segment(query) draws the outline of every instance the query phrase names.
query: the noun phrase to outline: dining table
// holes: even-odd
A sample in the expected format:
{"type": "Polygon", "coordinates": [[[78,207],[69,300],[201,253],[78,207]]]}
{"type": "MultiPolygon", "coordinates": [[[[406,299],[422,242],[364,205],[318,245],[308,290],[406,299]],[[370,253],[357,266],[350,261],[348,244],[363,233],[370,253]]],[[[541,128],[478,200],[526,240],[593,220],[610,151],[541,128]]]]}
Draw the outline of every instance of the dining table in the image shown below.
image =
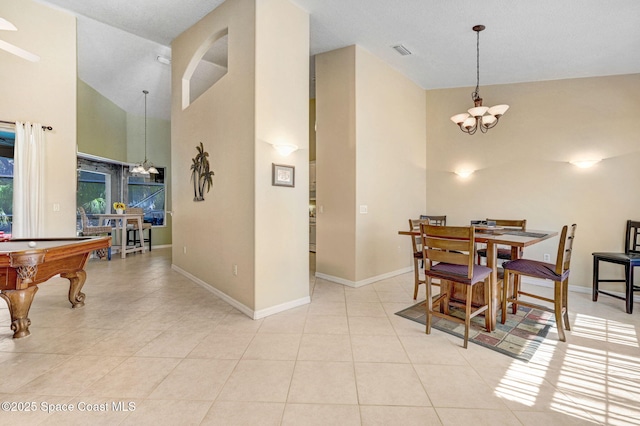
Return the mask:
{"type": "MultiPolygon", "coordinates": [[[[487,266],[491,268],[490,290],[491,306],[490,310],[492,330],[496,328],[498,307],[501,306],[501,286],[502,280],[498,275],[498,264],[497,249],[498,245],[511,247],[512,254],[512,258],[516,258],[523,248],[531,246],[558,235],[557,231],[537,230],[520,230],[506,228],[486,226],[479,226],[475,228],[475,243],[486,243],[487,251],[487,266]]],[[[457,283],[453,285],[451,298],[460,301],[464,301],[465,289],[464,284],[457,283]]],[[[484,295],[482,286],[478,286],[473,293],[473,303],[478,305],[483,303],[484,299],[484,295]]],[[[420,236],[420,230],[406,230],[397,232],[399,235],[420,236]]]]}
{"type": "Polygon", "coordinates": [[[110,225],[120,232],[120,251],[122,260],[126,258],[126,254],[131,253],[140,252],[145,253],[146,251],[144,244],[137,246],[136,245],[130,246],[127,245],[127,226],[128,220],[136,220],[137,222],[138,229],[143,229],[142,225],[143,221],[143,215],[139,214],[115,213],[108,213],[104,214],[95,214],[94,216],[100,219],[101,223],[105,225],[110,225]]]}

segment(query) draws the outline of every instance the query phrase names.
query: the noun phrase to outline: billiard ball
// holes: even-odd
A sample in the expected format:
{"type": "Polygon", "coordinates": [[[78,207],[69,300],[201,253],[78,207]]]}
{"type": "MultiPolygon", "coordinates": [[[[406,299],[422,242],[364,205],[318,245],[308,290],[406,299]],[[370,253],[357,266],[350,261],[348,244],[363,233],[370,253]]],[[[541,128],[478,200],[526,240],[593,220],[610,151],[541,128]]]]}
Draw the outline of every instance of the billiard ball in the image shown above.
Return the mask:
{"type": "Polygon", "coordinates": [[[28,243],[28,246],[31,248],[37,247],[35,246],[37,245],[36,242],[32,241],[28,243]]]}

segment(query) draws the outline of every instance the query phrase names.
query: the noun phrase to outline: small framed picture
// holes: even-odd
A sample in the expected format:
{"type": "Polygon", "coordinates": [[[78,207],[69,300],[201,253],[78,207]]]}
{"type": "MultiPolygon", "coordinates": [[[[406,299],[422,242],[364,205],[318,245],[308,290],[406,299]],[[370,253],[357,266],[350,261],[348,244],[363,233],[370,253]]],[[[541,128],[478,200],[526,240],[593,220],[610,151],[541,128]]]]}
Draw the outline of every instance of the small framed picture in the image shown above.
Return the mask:
{"type": "Polygon", "coordinates": [[[283,165],[272,163],[272,185],[276,186],[295,187],[295,166],[283,165]]]}

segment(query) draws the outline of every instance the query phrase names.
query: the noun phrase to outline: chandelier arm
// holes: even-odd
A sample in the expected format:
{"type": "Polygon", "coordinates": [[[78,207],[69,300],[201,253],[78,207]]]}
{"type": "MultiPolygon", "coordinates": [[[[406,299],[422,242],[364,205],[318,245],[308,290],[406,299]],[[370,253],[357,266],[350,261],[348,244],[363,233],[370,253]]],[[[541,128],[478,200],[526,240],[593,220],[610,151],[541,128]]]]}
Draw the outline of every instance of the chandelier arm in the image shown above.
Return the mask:
{"type": "Polygon", "coordinates": [[[489,129],[491,129],[497,125],[499,120],[499,117],[496,116],[496,121],[495,121],[491,124],[487,126],[483,126],[488,130],[489,129]]]}
{"type": "Polygon", "coordinates": [[[479,126],[478,124],[478,120],[476,117],[475,121],[476,119],[474,126],[473,126],[468,129],[462,129],[462,125],[461,128],[465,133],[471,135],[475,134],[479,126]]]}

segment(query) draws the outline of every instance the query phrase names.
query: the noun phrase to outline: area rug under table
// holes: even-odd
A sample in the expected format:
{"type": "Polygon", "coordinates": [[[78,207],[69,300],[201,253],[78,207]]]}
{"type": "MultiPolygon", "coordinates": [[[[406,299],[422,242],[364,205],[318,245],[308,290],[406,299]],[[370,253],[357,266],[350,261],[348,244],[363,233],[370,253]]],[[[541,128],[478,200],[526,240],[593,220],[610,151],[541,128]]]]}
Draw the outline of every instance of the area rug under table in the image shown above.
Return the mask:
{"type": "MultiPolygon", "coordinates": [[[[517,314],[513,315],[509,307],[506,323],[501,325],[499,312],[496,328],[493,332],[489,333],[484,329],[484,317],[480,315],[472,318],[469,333],[469,341],[523,361],[529,361],[548,333],[549,329],[556,324],[552,313],[544,311],[521,306],[520,305],[517,314]]],[[[425,300],[395,313],[400,316],[422,324],[426,324],[425,300]]],[[[442,318],[432,317],[432,327],[462,338],[464,334],[464,325],[442,318]]],[[[464,319],[464,310],[453,306],[449,312],[454,316],[464,319]]]]}

